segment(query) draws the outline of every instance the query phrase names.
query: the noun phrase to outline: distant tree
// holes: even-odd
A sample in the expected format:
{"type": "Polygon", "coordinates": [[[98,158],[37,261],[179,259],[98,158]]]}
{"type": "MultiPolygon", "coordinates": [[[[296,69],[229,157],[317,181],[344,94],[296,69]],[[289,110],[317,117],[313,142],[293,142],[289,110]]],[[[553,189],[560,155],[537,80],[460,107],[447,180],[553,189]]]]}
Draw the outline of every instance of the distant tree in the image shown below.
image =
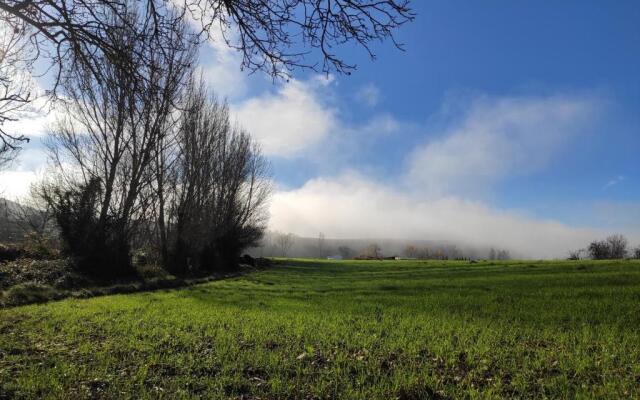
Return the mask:
{"type": "Polygon", "coordinates": [[[409,258],[416,258],[417,256],[419,251],[417,247],[413,245],[410,244],[405,247],[404,252],[405,256],[409,258]]]}
{"type": "Polygon", "coordinates": [[[263,257],[265,256],[265,252],[268,252],[270,247],[272,246],[271,239],[269,235],[268,234],[264,234],[261,240],[257,243],[256,247],[259,249],[259,257],[263,257]]]}
{"type": "Polygon", "coordinates": [[[640,245],[633,250],[633,258],[636,259],[640,259],[640,245]]]}
{"type": "Polygon", "coordinates": [[[448,260],[449,259],[457,259],[461,258],[461,251],[459,251],[456,245],[450,245],[445,248],[445,254],[448,260]]]}
{"type": "Polygon", "coordinates": [[[568,260],[578,260],[582,259],[582,254],[583,254],[585,250],[583,249],[579,249],[577,250],[573,250],[569,252],[568,260]]]}
{"type": "Polygon", "coordinates": [[[275,240],[280,252],[282,257],[287,257],[295,241],[295,236],[291,233],[278,233],[275,240]]]}
{"type": "Polygon", "coordinates": [[[20,199],[10,211],[12,219],[23,235],[27,235],[36,240],[45,240],[45,237],[53,235],[53,214],[50,206],[44,199],[42,194],[46,189],[45,183],[39,183],[31,186],[28,195],[20,199]]]}
{"type": "Polygon", "coordinates": [[[500,260],[508,260],[511,258],[508,250],[499,250],[497,253],[497,259],[500,260]]]}
{"type": "Polygon", "coordinates": [[[606,238],[605,240],[595,241],[589,244],[587,251],[592,259],[621,259],[627,256],[628,250],[627,251],[628,241],[622,234],[615,234],[606,238]]]}
{"type": "Polygon", "coordinates": [[[325,237],[324,233],[320,232],[318,236],[318,257],[323,259],[324,255],[325,237]]]}
{"type": "Polygon", "coordinates": [[[376,243],[372,243],[366,248],[365,253],[364,253],[366,257],[379,259],[377,258],[382,258],[381,247],[376,243]]]}
{"type": "Polygon", "coordinates": [[[432,256],[432,252],[429,248],[425,247],[417,250],[416,257],[419,259],[430,259],[432,256]]]}
{"type": "Polygon", "coordinates": [[[594,241],[589,244],[587,251],[591,259],[599,260],[602,259],[607,259],[611,258],[609,245],[606,241],[602,240],[600,241],[594,241]]]}
{"type": "Polygon", "coordinates": [[[615,234],[607,237],[606,241],[609,246],[610,258],[615,259],[621,259],[626,257],[628,252],[627,248],[628,246],[628,241],[623,235],[619,234],[615,234]]]}
{"type": "Polygon", "coordinates": [[[497,251],[493,248],[491,248],[489,252],[488,258],[489,260],[493,260],[497,259],[497,251]]]}
{"type": "Polygon", "coordinates": [[[355,253],[354,250],[347,246],[341,246],[337,248],[339,253],[343,259],[349,259],[353,257],[355,253]]]}

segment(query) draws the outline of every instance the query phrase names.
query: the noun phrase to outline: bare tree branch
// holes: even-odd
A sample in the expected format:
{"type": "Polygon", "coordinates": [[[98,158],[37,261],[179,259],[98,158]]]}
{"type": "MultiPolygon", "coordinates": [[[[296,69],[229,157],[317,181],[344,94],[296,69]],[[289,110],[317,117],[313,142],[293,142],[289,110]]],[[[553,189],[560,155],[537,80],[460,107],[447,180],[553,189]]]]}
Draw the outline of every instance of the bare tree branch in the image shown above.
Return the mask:
{"type": "MultiPolygon", "coordinates": [[[[128,49],[121,48],[110,37],[114,28],[125,29],[130,38],[146,43],[153,43],[156,48],[169,51],[178,44],[172,34],[176,21],[189,17],[200,23],[199,37],[206,38],[220,34],[222,41],[242,54],[241,68],[251,71],[265,71],[274,77],[289,76],[291,71],[298,68],[349,74],[358,66],[347,61],[338,51],[338,47],[354,44],[365,49],[371,58],[375,58],[373,46],[379,41],[390,40],[400,50],[402,46],[394,37],[395,30],[416,17],[409,5],[409,0],[185,0],[181,4],[174,0],[133,0],[144,17],[133,20],[127,17],[129,0],[0,0],[0,22],[15,29],[17,36],[29,45],[34,59],[43,58],[50,61],[54,80],[48,94],[55,96],[68,74],[78,67],[88,71],[98,79],[102,79],[100,64],[105,60],[133,74],[137,74],[136,66],[129,62],[128,49]]],[[[18,82],[18,88],[3,97],[8,109],[0,108],[0,125],[11,117],[10,111],[20,107],[32,99],[28,90],[20,90],[18,82]]],[[[0,153],[15,149],[26,137],[0,131],[0,153]]],[[[8,76],[8,81],[15,86],[14,77],[8,76]]],[[[0,68],[5,69],[5,61],[0,60],[0,68]]],[[[141,57],[146,53],[135,46],[141,57]]]]}

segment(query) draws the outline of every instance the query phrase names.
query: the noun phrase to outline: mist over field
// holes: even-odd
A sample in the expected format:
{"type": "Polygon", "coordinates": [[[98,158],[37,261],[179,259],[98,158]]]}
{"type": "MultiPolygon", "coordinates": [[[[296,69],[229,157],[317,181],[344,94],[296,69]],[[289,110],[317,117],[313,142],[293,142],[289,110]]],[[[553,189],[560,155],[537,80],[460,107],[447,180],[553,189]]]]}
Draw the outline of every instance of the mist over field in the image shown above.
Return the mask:
{"type": "MultiPolygon", "coordinates": [[[[413,241],[449,242],[458,246],[485,249],[492,247],[506,248],[519,258],[565,258],[569,250],[585,247],[592,238],[602,236],[607,233],[596,229],[576,228],[551,220],[539,220],[518,212],[494,210],[479,202],[467,201],[453,197],[425,201],[354,177],[347,177],[336,181],[320,179],[308,183],[300,189],[275,194],[271,211],[271,225],[283,232],[294,232],[302,236],[315,237],[321,232],[331,239],[391,239],[409,244],[413,241]]],[[[631,235],[636,242],[640,239],[639,235],[631,235]]]]}

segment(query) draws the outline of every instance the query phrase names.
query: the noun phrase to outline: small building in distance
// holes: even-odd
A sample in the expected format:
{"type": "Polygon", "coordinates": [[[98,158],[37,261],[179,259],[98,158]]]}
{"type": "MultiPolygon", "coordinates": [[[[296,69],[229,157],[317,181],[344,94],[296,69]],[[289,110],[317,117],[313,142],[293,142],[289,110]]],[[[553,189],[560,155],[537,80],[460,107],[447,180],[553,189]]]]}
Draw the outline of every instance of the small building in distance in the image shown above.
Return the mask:
{"type": "Polygon", "coordinates": [[[341,255],[330,255],[332,256],[327,256],[326,259],[329,260],[343,260],[343,256],[341,255]]]}

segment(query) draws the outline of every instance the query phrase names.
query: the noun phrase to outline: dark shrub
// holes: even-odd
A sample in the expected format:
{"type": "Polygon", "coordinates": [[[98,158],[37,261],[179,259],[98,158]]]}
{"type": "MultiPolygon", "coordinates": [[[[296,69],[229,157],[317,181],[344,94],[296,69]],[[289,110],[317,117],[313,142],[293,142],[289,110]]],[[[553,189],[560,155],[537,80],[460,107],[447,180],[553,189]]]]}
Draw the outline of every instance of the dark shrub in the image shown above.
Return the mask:
{"type": "Polygon", "coordinates": [[[56,245],[51,238],[36,232],[31,232],[25,235],[21,244],[26,257],[39,260],[54,260],[60,258],[60,252],[56,245]]]}
{"type": "Polygon", "coordinates": [[[25,283],[23,284],[15,285],[4,292],[0,298],[0,302],[4,305],[9,306],[43,302],[60,298],[64,296],[64,293],[58,291],[50,286],[36,283],[25,283]]]}
{"type": "Polygon", "coordinates": [[[256,243],[262,236],[262,230],[251,227],[244,227],[227,231],[214,239],[203,250],[201,256],[201,264],[202,268],[208,271],[225,271],[237,269],[240,255],[244,249],[256,243]]]}
{"type": "Polygon", "coordinates": [[[24,252],[23,249],[17,246],[13,245],[4,244],[0,244],[0,262],[13,261],[17,259],[22,256],[24,252]]]}
{"type": "Polygon", "coordinates": [[[178,238],[169,252],[167,261],[165,266],[170,273],[178,275],[185,275],[193,269],[192,258],[195,252],[185,241],[180,238],[178,238]]]}
{"type": "Polygon", "coordinates": [[[272,260],[267,258],[266,258],[261,257],[256,259],[256,266],[260,268],[266,268],[270,267],[274,264],[272,260]]]}
{"type": "MultiPolygon", "coordinates": [[[[223,233],[219,232],[214,228],[210,228],[208,239],[200,241],[189,241],[178,238],[169,250],[169,262],[166,267],[172,274],[185,275],[197,273],[236,270],[241,262],[240,255],[244,249],[256,244],[262,236],[264,230],[260,227],[250,226],[245,226],[234,229],[230,229],[223,233]]],[[[255,262],[248,265],[255,265],[255,262]]]]}
{"type": "Polygon", "coordinates": [[[628,248],[628,241],[623,235],[619,234],[608,236],[606,240],[609,247],[610,254],[610,258],[615,259],[621,259],[626,257],[628,253],[627,246],[628,248]]]}
{"type": "Polygon", "coordinates": [[[628,253],[627,251],[628,241],[623,235],[616,234],[608,237],[604,240],[598,241],[593,241],[589,246],[587,250],[592,259],[621,259],[626,257],[628,253]]]}
{"type": "Polygon", "coordinates": [[[239,258],[238,263],[241,264],[252,266],[256,267],[256,259],[247,254],[246,254],[239,258]]]}
{"type": "Polygon", "coordinates": [[[589,244],[587,249],[589,254],[592,259],[610,259],[610,251],[608,243],[605,241],[594,241],[589,244]]]}
{"type": "Polygon", "coordinates": [[[74,264],[79,270],[92,275],[108,278],[131,275],[133,271],[130,261],[130,252],[127,235],[121,223],[117,220],[108,216],[100,216],[98,210],[102,192],[100,180],[92,179],[85,185],[80,185],[76,188],[63,191],[57,188],[47,196],[47,200],[52,208],[54,216],[60,231],[60,235],[63,245],[63,253],[71,258],[74,264]]]}
{"type": "Polygon", "coordinates": [[[258,268],[267,268],[273,265],[273,261],[269,259],[261,257],[254,258],[247,254],[246,254],[238,259],[238,263],[242,265],[246,265],[258,268]]]}

